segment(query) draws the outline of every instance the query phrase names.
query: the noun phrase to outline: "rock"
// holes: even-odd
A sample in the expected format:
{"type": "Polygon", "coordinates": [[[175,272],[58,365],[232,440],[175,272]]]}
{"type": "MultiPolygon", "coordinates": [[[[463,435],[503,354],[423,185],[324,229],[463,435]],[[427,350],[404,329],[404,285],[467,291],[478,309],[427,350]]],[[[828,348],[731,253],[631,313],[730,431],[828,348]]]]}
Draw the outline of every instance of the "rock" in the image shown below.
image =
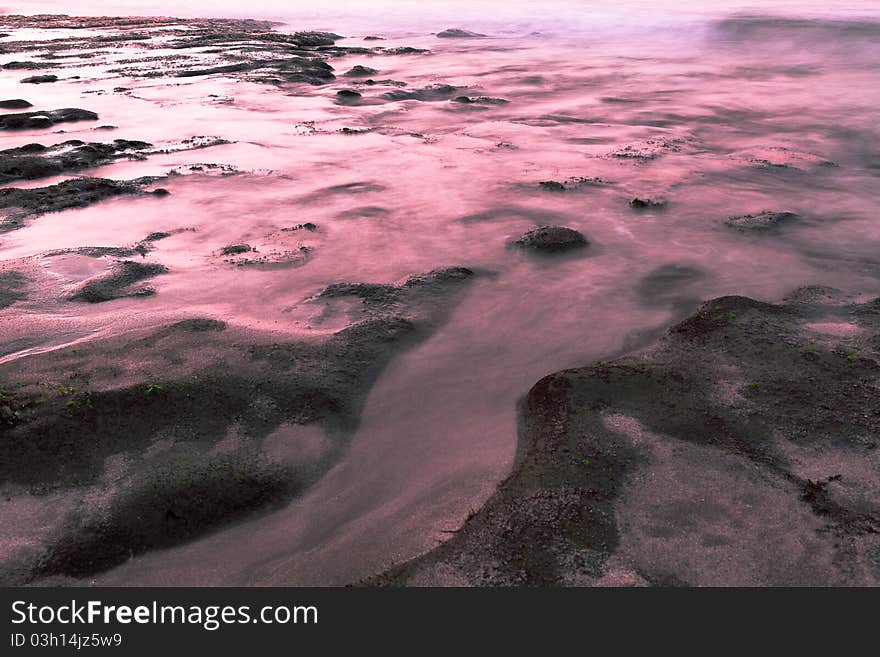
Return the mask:
{"type": "Polygon", "coordinates": [[[67,299],[71,301],[94,303],[101,303],[125,297],[135,297],[148,296],[154,294],[154,289],[146,287],[131,289],[132,284],[168,272],[167,268],[160,264],[142,263],[134,261],[123,261],[114,264],[110,272],[97,278],[90,280],[67,299]]]}
{"type": "Polygon", "coordinates": [[[39,178],[106,164],[122,157],[132,157],[136,151],[152,147],[150,143],[124,140],[116,140],[111,144],[93,142],[87,144],[78,140],[70,140],[50,147],[35,143],[16,148],[0,151],[0,183],[6,183],[18,180],[30,180],[39,178]]]}
{"type": "Polygon", "coordinates": [[[171,192],[164,188],[156,188],[151,192],[153,196],[160,197],[160,198],[170,196],[171,192]]]}
{"type": "Polygon", "coordinates": [[[799,219],[799,215],[793,212],[783,211],[779,212],[775,211],[763,211],[757,214],[742,215],[728,218],[725,222],[728,226],[743,231],[769,231],[778,228],[781,224],[786,224],[799,219]]]}
{"type": "Polygon", "coordinates": [[[25,70],[42,69],[58,65],[47,62],[21,61],[12,61],[2,65],[2,68],[8,70],[25,70]]]}
{"type": "Polygon", "coordinates": [[[31,102],[21,99],[10,99],[6,100],[0,100],[0,108],[5,109],[24,109],[32,106],[31,102]]]}
{"type": "Polygon", "coordinates": [[[24,225],[23,220],[29,216],[87,206],[105,199],[122,195],[136,195],[142,193],[140,185],[132,182],[123,182],[99,178],[76,178],[46,187],[30,188],[0,188],[0,209],[9,209],[4,222],[0,224],[0,232],[16,229],[24,225]]]}
{"type": "Polygon", "coordinates": [[[18,271],[0,271],[0,309],[6,308],[18,301],[25,299],[24,289],[27,283],[26,277],[18,271]]]}
{"type": "Polygon", "coordinates": [[[368,77],[373,75],[379,72],[378,70],[360,65],[356,65],[343,75],[350,77],[368,77]]]}
{"type": "Polygon", "coordinates": [[[306,31],[297,32],[292,35],[294,42],[301,46],[330,46],[343,37],[337,34],[328,32],[306,31]]]}
{"type": "MultiPolygon", "coordinates": [[[[139,331],[27,356],[27,363],[0,363],[0,381],[16,381],[14,395],[35,410],[26,418],[0,430],[0,479],[17,490],[50,490],[75,502],[32,519],[55,527],[24,560],[0,556],[0,582],[16,585],[54,576],[88,578],[146,552],[175,546],[257,513],[271,510],[303,494],[338,462],[359,423],[361,412],[373,385],[393,357],[430,336],[461,298],[467,279],[453,268],[410,278],[425,283],[389,287],[395,299],[391,305],[369,303],[357,322],[315,341],[241,329],[207,317],[185,319],[151,331],[139,331]],[[302,431],[328,441],[328,447],[306,460],[265,449],[279,437],[297,440],[302,431]],[[105,486],[106,464],[117,457],[132,465],[115,472],[114,486],[105,486]],[[47,390],[45,381],[63,382],[62,390],[47,390]],[[236,431],[247,440],[229,442],[236,431]],[[101,504],[88,503],[100,492],[101,504]],[[33,404],[43,394],[44,404],[33,404]]],[[[328,293],[309,302],[332,310],[333,299],[328,293]]],[[[355,291],[364,283],[339,284],[355,291]]],[[[12,528],[4,527],[8,537],[18,540],[12,528]]],[[[4,500],[12,509],[21,497],[4,500]]]]}
{"type": "Polygon", "coordinates": [[[864,465],[875,462],[880,413],[876,384],[880,369],[880,344],[859,338],[880,332],[880,299],[862,304],[771,304],[744,297],[728,296],[707,300],[695,314],[674,326],[653,346],[636,354],[551,374],[535,384],[520,405],[518,465],[492,498],[440,547],[365,583],[391,585],[438,585],[450,571],[460,586],[548,585],[763,586],[878,586],[880,570],[860,567],[874,558],[880,521],[880,472],[864,465]],[[849,336],[819,334],[810,326],[830,314],[858,325],[849,336]]]}
{"type": "Polygon", "coordinates": [[[37,84],[46,83],[52,83],[58,81],[58,76],[49,74],[47,75],[39,75],[27,77],[20,80],[21,83],[37,84]]]}
{"type": "Polygon", "coordinates": [[[487,35],[456,28],[450,28],[437,33],[437,38],[473,38],[484,37],[487,35]]]}
{"type": "Polygon", "coordinates": [[[558,253],[586,247],[590,244],[584,235],[573,229],[561,226],[541,226],[527,232],[514,242],[515,246],[542,253],[558,253]]]}
{"type": "Polygon", "coordinates": [[[416,100],[426,102],[448,100],[461,88],[446,84],[435,84],[416,90],[396,90],[384,93],[383,97],[391,101],[412,100],[416,100]]]}
{"type": "Polygon", "coordinates": [[[639,197],[635,197],[629,203],[630,207],[636,210],[656,210],[665,209],[667,203],[665,200],[643,199],[639,197]]]}
{"type": "Polygon", "coordinates": [[[465,104],[492,105],[501,105],[506,104],[510,101],[500,98],[484,96],[471,97],[467,96],[460,96],[453,98],[453,101],[458,103],[465,104]]]}
{"type": "Polygon", "coordinates": [[[98,119],[98,115],[93,112],[76,108],[65,108],[51,111],[37,112],[25,112],[9,114],[0,114],[0,130],[32,129],[50,127],[56,123],[98,119]]]}
{"type": "Polygon", "coordinates": [[[222,248],[221,253],[223,255],[235,255],[250,252],[254,250],[250,245],[246,244],[234,244],[222,248]]]}
{"type": "Polygon", "coordinates": [[[543,181],[539,182],[539,186],[545,191],[558,192],[565,191],[566,187],[563,183],[556,181],[543,181]]]}

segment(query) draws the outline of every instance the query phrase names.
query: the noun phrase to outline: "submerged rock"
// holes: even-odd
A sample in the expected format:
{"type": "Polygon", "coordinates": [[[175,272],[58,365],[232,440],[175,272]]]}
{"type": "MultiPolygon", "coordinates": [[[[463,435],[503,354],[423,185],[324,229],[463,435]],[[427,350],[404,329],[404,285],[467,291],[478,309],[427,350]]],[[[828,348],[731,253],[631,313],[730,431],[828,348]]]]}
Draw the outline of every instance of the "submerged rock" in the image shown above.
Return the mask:
{"type": "Polygon", "coordinates": [[[799,215],[793,212],[783,211],[763,211],[757,214],[742,215],[728,218],[725,222],[728,226],[744,231],[768,231],[777,228],[782,224],[786,224],[799,219],[799,215]]]}
{"type": "Polygon", "coordinates": [[[588,246],[589,242],[583,234],[571,228],[560,226],[541,226],[527,232],[514,242],[515,246],[542,253],[559,253],[588,246]]]}

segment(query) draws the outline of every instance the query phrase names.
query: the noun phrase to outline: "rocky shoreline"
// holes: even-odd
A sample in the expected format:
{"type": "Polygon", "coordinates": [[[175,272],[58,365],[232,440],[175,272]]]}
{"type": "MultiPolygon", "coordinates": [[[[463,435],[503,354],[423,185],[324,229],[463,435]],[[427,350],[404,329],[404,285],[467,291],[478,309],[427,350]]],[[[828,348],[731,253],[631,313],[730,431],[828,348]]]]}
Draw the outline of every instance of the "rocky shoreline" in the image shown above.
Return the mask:
{"type": "Polygon", "coordinates": [[[844,586],[876,586],[880,578],[880,507],[877,503],[880,423],[880,299],[855,304],[833,289],[811,287],[795,291],[784,303],[775,305],[735,296],[707,300],[697,313],[671,328],[660,342],[643,354],[550,374],[533,387],[520,405],[520,449],[514,470],[492,499],[441,547],[363,584],[403,586],[844,586]]]}
{"type": "MultiPolygon", "coordinates": [[[[482,159],[518,151],[512,140],[580,124],[607,126],[606,114],[577,119],[539,108],[544,91],[534,97],[538,115],[477,122],[456,134],[447,127],[452,118],[504,111],[512,102],[493,91],[438,79],[436,71],[405,81],[397,58],[430,59],[431,49],[397,44],[339,45],[342,35],[321,31],[279,32],[271,21],[2,15],[0,29],[58,31],[60,37],[0,42],[4,71],[22,91],[0,100],[0,135],[16,144],[0,151],[0,237],[16,238],[61,212],[99,210],[113,203],[138,204],[120,217],[142,231],[115,241],[68,243],[0,262],[0,306],[7,324],[0,338],[0,488],[4,505],[0,535],[0,585],[81,585],[143,554],[174,549],[281,508],[314,488],[345,457],[371,392],[392,361],[436,336],[473,287],[500,275],[499,261],[522,267],[510,294],[476,309],[472,330],[491,336],[477,345],[489,351],[506,338],[506,326],[482,318],[505,304],[528,316],[518,301],[530,294],[555,299],[533,325],[524,352],[545,338],[540,321],[558,313],[570,342],[613,330],[593,320],[586,294],[565,277],[610,285],[611,275],[589,265],[609,253],[604,243],[623,234],[616,274],[625,282],[605,316],[645,311],[615,352],[625,356],[548,374],[519,401],[517,453],[512,471],[487,501],[432,550],[408,561],[389,551],[390,569],[356,583],[371,586],[877,586],[880,578],[880,302],[816,285],[797,289],[777,304],[742,296],[714,296],[695,289],[712,277],[701,264],[669,256],[638,273],[640,229],[664,243],[682,206],[685,173],[677,181],[617,183],[606,177],[671,158],[704,157],[709,148],[691,133],[645,133],[626,123],[624,138],[565,136],[602,163],[601,177],[576,175],[582,153],[563,170],[526,160],[497,166],[502,175],[480,197],[503,196],[503,204],[471,206],[449,193],[457,215],[443,227],[455,255],[439,268],[409,266],[434,247],[431,222],[418,225],[412,248],[394,251],[407,223],[421,217],[390,185],[399,181],[429,197],[466,147],[482,159]],[[118,129],[87,104],[96,95],[142,99],[115,78],[168,85],[194,84],[213,75],[284,98],[323,92],[329,127],[286,119],[264,134],[326,136],[331,145],[317,155],[296,143],[277,155],[257,138],[242,144],[203,133],[172,141],[104,137],[118,129]],[[215,276],[230,285],[230,301],[258,307],[269,282],[247,275],[295,271],[323,258],[322,247],[349,239],[336,271],[305,279],[309,297],[280,275],[287,333],[236,323],[221,313],[162,311],[138,329],[106,309],[161,300],[165,280],[184,308],[196,304],[215,276]],[[300,165],[315,175],[310,185],[289,172],[243,181],[248,225],[235,228],[241,209],[222,214],[223,185],[201,197],[174,183],[182,174],[239,176],[237,164],[160,158],[227,146],[259,150],[258,160],[300,165]],[[394,156],[385,171],[367,173],[347,148],[356,141],[375,149],[381,136],[394,156]],[[101,66],[101,84],[78,93],[84,107],[63,107],[51,94],[101,66]],[[391,281],[348,271],[349,262],[396,260],[409,272],[391,281]],[[161,161],[164,174],[103,177],[92,170],[161,161]],[[405,121],[413,106],[431,107],[438,135],[426,135],[405,121]],[[219,210],[207,236],[188,224],[190,214],[219,210]],[[610,210],[627,218],[612,230],[582,218],[610,210]],[[487,245],[493,269],[474,266],[475,245],[487,245]],[[419,150],[448,138],[453,156],[419,150]],[[195,261],[192,288],[173,277],[195,261]],[[662,332],[660,340],[636,354],[630,350],[662,332]],[[416,164],[427,168],[423,180],[407,176],[416,164]],[[184,247],[162,249],[182,236],[193,238],[184,247]],[[327,203],[326,215],[315,215],[314,202],[327,203]],[[349,62],[351,56],[365,56],[373,66],[349,62]]],[[[773,210],[718,203],[726,213],[705,211],[725,239],[765,240],[808,253],[797,232],[825,221],[781,201],[773,210]]],[[[773,175],[799,190],[839,167],[823,157],[773,146],[753,156],[721,148],[725,176],[773,175]]],[[[457,27],[433,34],[446,47],[475,48],[489,36],[457,27]]],[[[545,84],[535,72],[507,65],[519,90],[545,84]]],[[[857,252],[843,258],[861,273],[877,265],[857,252]]],[[[233,104],[212,87],[198,102],[233,104]]],[[[177,112],[175,101],[149,89],[165,112],[177,112]]],[[[493,381],[477,372],[470,383],[480,395],[493,381]]],[[[684,249],[700,250],[699,239],[683,238],[684,249]]],[[[628,105],[635,102],[608,96],[598,102],[628,105]]],[[[501,377],[509,354],[498,351],[501,377]]]]}

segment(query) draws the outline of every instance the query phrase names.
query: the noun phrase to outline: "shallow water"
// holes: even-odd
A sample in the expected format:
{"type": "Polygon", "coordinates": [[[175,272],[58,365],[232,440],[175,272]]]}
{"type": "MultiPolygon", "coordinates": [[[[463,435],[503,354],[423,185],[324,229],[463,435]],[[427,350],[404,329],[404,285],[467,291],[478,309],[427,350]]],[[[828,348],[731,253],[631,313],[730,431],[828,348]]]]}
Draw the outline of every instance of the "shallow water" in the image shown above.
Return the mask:
{"type": "Polygon", "coordinates": [[[90,123],[61,124],[64,134],[29,131],[0,134],[3,149],[38,140],[129,138],[171,148],[193,135],[218,136],[233,143],[114,163],[89,173],[127,180],[201,163],[232,165],[242,173],[192,172],[160,183],[172,193],[167,199],[119,199],[31,220],[27,228],[0,235],[0,257],[41,267],[53,277],[41,293],[0,312],[4,359],[185,316],[215,316],[237,325],[295,335],[328,331],[301,304],[333,281],[395,282],[441,266],[464,265],[482,273],[445,325],[427,341],[392,361],[372,392],[348,453],[317,485],[287,508],[172,550],[145,555],[99,578],[102,583],[341,584],[365,576],[433,547],[484,501],[512,465],[516,441],[516,401],[543,375],[643,346],[705,298],[736,293],[776,302],[796,286],[822,283],[855,295],[880,295],[878,199],[880,68],[880,15],[856,2],[833,16],[826,10],[775,5],[773,13],[793,20],[729,18],[731,8],[660,14],[646,7],[601,16],[602,31],[580,14],[566,26],[563,10],[531,23],[527,5],[491,21],[473,10],[467,25],[437,9],[387,21],[362,6],[278,28],[323,27],[353,35],[339,45],[376,45],[360,38],[372,32],[390,37],[380,45],[430,48],[433,54],[386,57],[349,56],[331,61],[339,73],[357,64],[381,69],[375,77],[406,81],[410,90],[440,83],[463,87],[461,94],[506,99],[499,105],[384,100],[383,89],[364,89],[363,105],[338,105],[334,92],[354,85],[343,77],[323,87],[289,85],[282,91],[228,77],[129,79],[105,72],[128,53],[111,52],[96,66],[63,70],[82,79],[24,89],[21,71],[3,72],[0,96],[29,98],[36,108],[84,107],[119,129],[102,136],[90,123]],[[152,231],[177,231],[148,256],[171,270],[152,282],[157,295],[90,306],[59,302],[60,293],[93,274],[101,262],[75,255],[47,257],[53,249],[135,243],[152,231]],[[511,240],[540,223],[580,229],[592,243],[582,254],[536,259],[508,247],[511,240]],[[771,232],[736,231],[723,220],[765,210],[795,211],[800,219],[771,232]],[[251,268],[231,266],[218,251],[236,242],[254,245],[272,264],[251,268]],[[456,25],[489,33],[484,39],[439,39],[429,33],[456,25]],[[552,193],[538,183],[582,177],[604,181],[552,193]],[[633,197],[664,199],[664,209],[635,211],[628,204],[633,197]],[[319,227],[314,233],[280,231],[308,220],[319,227]],[[313,248],[306,258],[284,256],[302,246],[313,248]],[[362,134],[341,134],[342,127],[368,130],[362,134]]]}

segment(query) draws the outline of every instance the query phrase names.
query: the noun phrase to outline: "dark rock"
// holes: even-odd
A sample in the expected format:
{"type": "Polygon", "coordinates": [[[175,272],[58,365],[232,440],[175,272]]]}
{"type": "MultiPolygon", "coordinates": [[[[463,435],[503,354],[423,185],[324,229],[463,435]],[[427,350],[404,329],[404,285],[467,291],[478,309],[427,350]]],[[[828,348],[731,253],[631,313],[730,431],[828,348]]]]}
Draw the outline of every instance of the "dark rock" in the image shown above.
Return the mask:
{"type": "Polygon", "coordinates": [[[561,226],[541,226],[527,232],[514,242],[516,246],[538,252],[545,253],[557,253],[586,247],[590,244],[584,235],[573,229],[561,226]]]}
{"type": "Polygon", "coordinates": [[[12,61],[2,65],[2,68],[8,70],[29,70],[46,68],[58,65],[53,63],[45,62],[23,61],[12,61]]]}
{"type": "Polygon", "coordinates": [[[606,583],[624,562],[630,584],[700,586],[877,586],[880,572],[858,566],[874,552],[880,521],[875,471],[864,480],[862,465],[876,447],[880,403],[875,386],[880,367],[880,344],[844,337],[817,338],[807,323],[830,312],[854,318],[868,335],[880,330],[880,315],[864,308],[878,302],[840,306],[838,301],[824,308],[772,304],[730,295],[710,300],[651,347],[637,354],[551,374],[535,384],[521,403],[517,467],[483,508],[472,515],[448,542],[366,583],[376,585],[441,584],[445,573],[454,572],[457,585],[492,586],[606,583]],[[813,467],[807,470],[791,454],[808,454],[813,467]]]}
{"type": "Polygon", "coordinates": [[[5,109],[25,109],[32,106],[31,102],[21,99],[10,99],[6,100],[0,100],[0,108],[5,109]]]}
{"type": "Polygon", "coordinates": [[[0,115],[0,130],[32,129],[50,127],[56,123],[98,119],[98,115],[93,112],[76,108],[66,108],[51,111],[37,112],[25,112],[0,115]]]}
{"type": "Polygon", "coordinates": [[[17,301],[25,299],[24,289],[26,285],[27,281],[24,275],[16,271],[0,271],[0,309],[8,307],[17,301]]]}
{"type": "Polygon", "coordinates": [[[164,188],[156,188],[151,192],[153,196],[160,197],[166,197],[170,195],[170,191],[164,188]]]}
{"type": "Polygon", "coordinates": [[[778,228],[781,224],[786,224],[799,219],[799,215],[793,212],[781,211],[782,212],[763,211],[757,214],[742,215],[729,218],[724,222],[729,226],[743,231],[747,230],[752,231],[768,231],[778,228]]]}
{"type": "Polygon", "coordinates": [[[566,187],[563,183],[556,181],[543,181],[539,182],[539,186],[545,191],[558,192],[565,191],[566,187]]]}
{"type": "Polygon", "coordinates": [[[635,197],[630,202],[630,207],[636,210],[647,210],[651,209],[656,210],[665,209],[667,203],[665,200],[643,199],[639,197],[635,197]]]}
{"type": "Polygon", "coordinates": [[[141,150],[151,147],[150,143],[125,140],[115,140],[112,144],[100,143],[85,143],[78,140],[70,140],[49,148],[39,144],[30,144],[17,148],[0,151],[0,183],[6,183],[18,180],[30,180],[107,164],[121,157],[132,157],[134,151],[141,150]]]}
{"type": "Polygon", "coordinates": [[[458,96],[453,99],[454,102],[465,104],[492,105],[501,105],[506,104],[510,101],[500,98],[484,96],[468,97],[470,96],[458,96]]]}
{"type": "Polygon", "coordinates": [[[302,32],[297,32],[292,35],[294,42],[301,46],[325,46],[332,45],[343,36],[328,32],[304,31],[302,32]]]}
{"type": "Polygon", "coordinates": [[[417,90],[396,90],[384,93],[383,97],[391,101],[414,100],[429,102],[436,101],[447,100],[454,96],[461,88],[446,84],[431,85],[417,90]]]}
{"type": "Polygon", "coordinates": [[[484,37],[487,35],[456,28],[450,28],[437,33],[436,37],[443,38],[473,38],[484,37]]]}
{"type": "Polygon", "coordinates": [[[36,84],[47,83],[52,83],[57,81],[58,77],[55,75],[48,74],[50,75],[39,75],[27,77],[19,81],[22,83],[36,84]]]}
{"type": "Polygon", "coordinates": [[[155,292],[150,288],[142,288],[131,289],[132,285],[140,281],[160,274],[167,273],[167,268],[160,264],[144,263],[133,261],[122,261],[115,264],[109,273],[85,283],[76,293],[67,298],[71,301],[94,303],[100,303],[124,297],[148,296],[155,292]]]}
{"type": "MultiPolygon", "coordinates": [[[[367,304],[363,319],[323,339],[279,342],[278,336],[241,330],[209,318],[188,319],[156,330],[107,338],[28,357],[28,368],[0,362],[0,381],[17,381],[13,399],[34,399],[46,392],[45,381],[69,381],[74,371],[79,378],[59,394],[49,394],[27,419],[0,429],[0,479],[28,490],[51,490],[85,500],[58,510],[62,522],[28,562],[0,561],[0,581],[16,585],[52,576],[89,577],[147,551],[174,546],[257,512],[270,510],[305,492],[334,465],[359,424],[361,411],[373,385],[393,356],[428,337],[454,306],[464,288],[459,276],[427,275],[428,284],[397,287],[392,305],[367,304]],[[332,450],[307,462],[263,454],[259,446],[279,428],[309,424],[333,441],[332,450]],[[137,462],[137,467],[124,469],[116,485],[105,489],[101,483],[107,457],[120,454],[137,462]],[[220,450],[221,443],[237,427],[248,440],[220,450]],[[175,436],[166,450],[150,450],[157,437],[175,436]],[[102,505],[87,504],[95,485],[102,489],[102,505]],[[123,378],[117,374],[130,363],[138,364],[123,378]]],[[[312,302],[326,304],[330,299],[322,297],[312,302]]]]}
{"type": "Polygon", "coordinates": [[[235,255],[249,252],[253,250],[251,246],[247,244],[234,244],[222,248],[221,253],[223,255],[235,255]]]}
{"type": "Polygon", "coordinates": [[[379,72],[378,70],[360,65],[356,65],[343,75],[350,77],[368,77],[375,74],[379,72]]]}
{"type": "Polygon", "coordinates": [[[32,188],[0,188],[0,209],[7,209],[11,211],[0,225],[0,232],[20,228],[24,219],[29,216],[87,206],[105,199],[122,195],[134,195],[142,193],[140,186],[136,183],[124,182],[98,178],[76,178],[46,187],[32,188]]]}

